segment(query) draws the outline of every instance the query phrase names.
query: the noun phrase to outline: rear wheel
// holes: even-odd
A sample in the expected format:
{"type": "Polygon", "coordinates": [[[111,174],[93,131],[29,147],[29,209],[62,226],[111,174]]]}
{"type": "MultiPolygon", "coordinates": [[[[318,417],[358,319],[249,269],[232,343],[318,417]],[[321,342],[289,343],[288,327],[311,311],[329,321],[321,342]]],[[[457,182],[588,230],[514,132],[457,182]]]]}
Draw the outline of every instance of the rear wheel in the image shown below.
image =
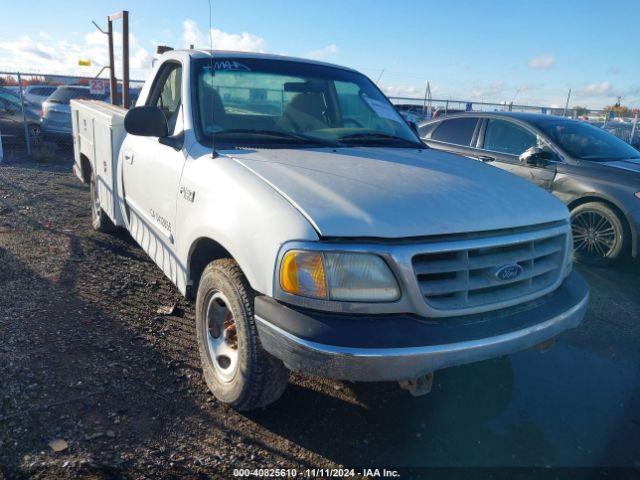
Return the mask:
{"type": "Polygon", "coordinates": [[[115,231],[115,226],[101,207],[98,193],[97,182],[94,172],[91,170],[90,184],[91,206],[92,227],[96,230],[101,232],[108,233],[115,231]]]}
{"type": "Polygon", "coordinates": [[[623,222],[615,211],[606,204],[598,202],[590,202],[578,206],[571,213],[571,217],[575,259],[582,263],[599,266],[609,265],[618,259],[623,254],[627,239],[623,222]]]}
{"type": "Polygon", "coordinates": [[[41,129],[39,125],[35,124],[28,125],[28,131],[30,142],[32,146],[40,146],[43,141],[43,137],[41,129]]]}
{"type": "Polygon", "coordinates": [[[199,285],[196,302],[196,330],[204,378],[209,388],[217,399],[238,410],[248,410],[263,407],[275,401],[282,395],[287,384],[289,373],[281,361],[267,353],[261,346],[253,316],[253,293],[238,265],[232,259],[221,259],[210,263],[204,270],[199,285]]]}

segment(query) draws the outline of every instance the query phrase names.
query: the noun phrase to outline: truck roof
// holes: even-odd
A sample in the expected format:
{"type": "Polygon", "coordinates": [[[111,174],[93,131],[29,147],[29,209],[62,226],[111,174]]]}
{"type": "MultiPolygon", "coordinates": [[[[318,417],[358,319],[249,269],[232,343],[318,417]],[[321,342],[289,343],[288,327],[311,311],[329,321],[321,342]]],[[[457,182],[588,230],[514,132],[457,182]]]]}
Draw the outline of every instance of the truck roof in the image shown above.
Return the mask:
{"type": "Polygon", "coordinates": [[[169,50],[162,54],[161,58],[165,56],[177,56],[188,55],[194,58],[209,58],[213,54],[213,58],[235,58],[276,60],[303,63],[327,66],[347,70],[356,71],[350,68],[326,62],[309,59],[276,54],[222,50],[190,49],[169,50]]]}

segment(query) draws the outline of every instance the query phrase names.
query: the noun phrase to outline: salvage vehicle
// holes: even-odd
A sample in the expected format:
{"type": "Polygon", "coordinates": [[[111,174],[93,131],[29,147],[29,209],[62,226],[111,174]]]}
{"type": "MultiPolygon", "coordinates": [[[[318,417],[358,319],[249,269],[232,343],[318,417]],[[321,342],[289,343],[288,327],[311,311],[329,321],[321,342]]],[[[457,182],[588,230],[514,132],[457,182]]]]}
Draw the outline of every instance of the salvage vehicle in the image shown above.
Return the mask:
{"type": "Polygon", "coordinates": [[[580,262],[595,265],[608,265],[630,253],[634,257],[638,257],[640,248],[640,152],[622,140],[602,129],[581,121],[541,114],[512,112],[493,112],[455,115],[442,120],[423,123],[419,128],[421,138],[432,148],[459,154],[487,163],[527,179],[554,194],[566,204],[571,212],[575,256],[580,262]]]}
{"type": "Polygon", "coordinates": [[[31,145],[36,146],[42,144],[42,136],[39,121],[39,117],[29,109],[25,102],[25,109],[23,114],[22,108],[22,103],[19,96],[12,93],[10,90],[0,87],[0,133],[2,142],[6,145],[13,145],[25,143],[25,120],[27,124],[27,131],[31,145]]]}
{"type": "Polygon", "coordinates": [[[264,54],[187,50],[162,53],[134,108],[129,110],[93,100],[71,100],[76,176],[90,185],[93,228],[102,232],[123,226],[186,297],[195,301],[197,338],[205,381],[217,399],[241,411],[264,406],[282,396],[290,370],[352,381],[398,381],[414,395],[429,392],[435,370],[504,355],[546,342],[582,321],[589,300],[586,282],[572,269],[570,224],[567,208],[553,196],[517,177],[466,158],[427,148],[371,80],[354,70],[319,62],[264,54]]]}
{"type": "Polygon", "coordinates": [[[53,85],[29,85],[24,88],[23,96],[24,100],[35,108],[40,109],[43,103],[50,95],[54,93],[57,87],[53,85]]]}
{"type": "MultiPolygon", "coordinates": [[[[65,85],[57,88],[42,104],[40,112],[40,120],[44,136],[49,140],[53,140],[62,143],[70,143],[72,139],[72,131],[70,101],[73,99],[85,99],[102,100],[107,101],[110,95],[108,88],[105,93],[92,93],[89,86],[83,85],[65,85]]],[[[137,98],[138,90],[131,90],[132,105],[137,98]]],[[[120,90],[119,89],[116,96],[120,97],[120,90]]]]}

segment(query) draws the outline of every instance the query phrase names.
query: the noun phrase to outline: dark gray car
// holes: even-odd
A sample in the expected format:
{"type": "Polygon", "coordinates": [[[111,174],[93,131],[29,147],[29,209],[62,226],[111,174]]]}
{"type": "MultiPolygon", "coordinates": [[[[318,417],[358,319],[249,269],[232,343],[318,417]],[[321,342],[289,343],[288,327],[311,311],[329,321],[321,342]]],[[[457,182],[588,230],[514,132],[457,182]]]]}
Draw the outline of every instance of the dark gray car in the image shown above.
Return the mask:
{"type": "Polygon", "coordinates": [[[37,145],[41,143],[42,138],[38,115],[28,108],[30,106],[25,103],[25,112],[23,116],[21,98],[8,89],[0,88],[0,133],[3,144],[19,144],[24,143],[25,135],[24,121],[26,118],[27,127],[32,145],[37,145]]]}
{"type": "Polygon", "coordinates": [[[610,263],[629,251],[636,258],[640,248],[640,152],[608,132],[583,122],[547,115],[509,112],[459,114],[421,124],[418,128],[421,137],[430,147],[456,153],[482,161],[530,180],[559,197],[571,211],[575,256],[580,262],[603,265],[610,263]]]}

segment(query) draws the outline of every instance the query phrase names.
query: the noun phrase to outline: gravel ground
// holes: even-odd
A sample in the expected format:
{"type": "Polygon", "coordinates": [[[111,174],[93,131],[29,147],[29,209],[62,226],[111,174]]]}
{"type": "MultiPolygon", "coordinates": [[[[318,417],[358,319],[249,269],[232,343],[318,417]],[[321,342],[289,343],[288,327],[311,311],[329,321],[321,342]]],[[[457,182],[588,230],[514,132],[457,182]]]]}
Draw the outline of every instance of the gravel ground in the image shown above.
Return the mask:
{"type": "Polygon", "coordinates": [[[640,311],[640,277],[636,263],[611,270],[582,270],[592,287],[593,301],[588,318],[580,328],[565,334],[549,354],[532,351],[436,373],[434,393],[414,399],[394,384],[354,384],[293,375],[283,399],[267,409],[242,415],[214,401],[201,378],[195,339],[194,311],[126,233],[103,235],[90,230],[88,189],[72,176],[69,163],[0,165],[0,477],[70,478],[155,477],[229,478],[237,467],[325,468],[346,466],[587,466],[598,465],[640,467],[640,350],[638,346],[640,311]],[[171,315],[162,314],[163,308],[176,306],[171,315]]]}

